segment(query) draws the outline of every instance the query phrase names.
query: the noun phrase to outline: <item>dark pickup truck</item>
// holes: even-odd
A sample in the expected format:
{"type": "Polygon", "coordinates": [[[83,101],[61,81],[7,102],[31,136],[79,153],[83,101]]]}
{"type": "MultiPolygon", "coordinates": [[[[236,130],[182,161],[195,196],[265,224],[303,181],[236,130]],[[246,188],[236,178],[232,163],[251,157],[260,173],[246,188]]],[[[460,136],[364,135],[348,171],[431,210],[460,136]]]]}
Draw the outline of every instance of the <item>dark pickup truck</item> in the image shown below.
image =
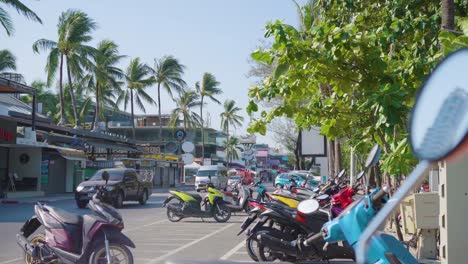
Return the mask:
{"type": "Polygon", "coordinates": [[[109,193],[107,203],[111,204],[115,207],[118,208],[122,207],[124,201],[139,201],[140,205],[145,205],[152,192],[152,181],[144,181],[140,180],[136,171],[132,169],[122,168],[113,168],[111,169],[103,169],[96,172],[90,179],[79,184],[76,189],[75,194],[75,198],[78,208],[85,208],[92,197],[96,192],[96,186],[102,186],[106,185],[106,188],[109,193]],[[102,179],[102,174],[105,170],[109,173],[109,180],[107,184],[102,179]]]}

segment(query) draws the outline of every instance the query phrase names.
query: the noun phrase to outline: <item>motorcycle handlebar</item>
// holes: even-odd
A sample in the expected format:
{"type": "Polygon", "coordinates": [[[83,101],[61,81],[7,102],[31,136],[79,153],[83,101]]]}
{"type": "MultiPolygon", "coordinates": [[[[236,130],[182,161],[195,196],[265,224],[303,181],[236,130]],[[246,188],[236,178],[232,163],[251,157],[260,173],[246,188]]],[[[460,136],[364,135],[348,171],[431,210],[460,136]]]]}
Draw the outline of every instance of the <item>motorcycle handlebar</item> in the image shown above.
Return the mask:
{"type": "Polygon", "coordinates": [[[315,242],[316,241],[320,239],[323,239],[324,234],[322,231],[308,238],[303,242],[304,246],[308,246],[315,242]]]}
{"type": "Polygon", "coordinates": [[[384,186],[375,194],[371,197],[371,201],[374,206],[375,207],[379,207],[382,202],[382,198],[389,192],[389,188],[388,186],[384,186]]]}

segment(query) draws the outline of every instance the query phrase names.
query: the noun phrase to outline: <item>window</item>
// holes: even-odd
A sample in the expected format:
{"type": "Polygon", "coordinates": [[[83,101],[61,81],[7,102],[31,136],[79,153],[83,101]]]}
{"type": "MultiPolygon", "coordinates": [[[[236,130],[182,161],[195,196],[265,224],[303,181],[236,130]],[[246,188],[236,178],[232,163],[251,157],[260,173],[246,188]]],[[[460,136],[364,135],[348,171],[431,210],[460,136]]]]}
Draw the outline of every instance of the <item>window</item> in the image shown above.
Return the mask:
{"type": "Polygon", "coordinates": [[[123,178],[123,171],[119,170],[107,170],[103,169],[105,170],[100,170],[95,173],[89,180],[92,181],[101,181],[102,179],[102,172],[107,171],[109,174],[109,181],[121,181],[123,178]]]}

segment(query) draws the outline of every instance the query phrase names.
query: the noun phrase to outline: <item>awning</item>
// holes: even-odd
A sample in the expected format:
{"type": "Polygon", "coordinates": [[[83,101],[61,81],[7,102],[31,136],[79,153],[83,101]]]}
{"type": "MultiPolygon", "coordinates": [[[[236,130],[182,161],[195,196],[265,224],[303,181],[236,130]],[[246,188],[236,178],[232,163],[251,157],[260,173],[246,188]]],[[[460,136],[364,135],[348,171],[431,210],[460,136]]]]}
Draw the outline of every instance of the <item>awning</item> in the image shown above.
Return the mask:
{"type": "Polygon", "coordinates": [[[68,160],[77,161],[86,161],[87,159],[87,157],[84,151],[68,148],[61,147],[50,145],[47,148],[54,149],[64,158],[68,160]]]}

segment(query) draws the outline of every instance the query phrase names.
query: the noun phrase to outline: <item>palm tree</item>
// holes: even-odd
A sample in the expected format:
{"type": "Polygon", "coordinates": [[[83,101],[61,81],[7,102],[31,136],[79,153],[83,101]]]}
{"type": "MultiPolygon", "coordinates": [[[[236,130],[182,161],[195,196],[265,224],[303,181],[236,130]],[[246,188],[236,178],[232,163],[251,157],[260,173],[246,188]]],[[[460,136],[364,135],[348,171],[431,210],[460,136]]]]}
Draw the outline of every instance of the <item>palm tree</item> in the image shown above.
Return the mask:
{"type": "Polygon", "coordinates": [[[132,60],[126,70],[125,78],[127,89],[124,93],[121,94],[116,103],[119,104],[123,101],[125,110],[127,107],[129,101],[131,106],[131,111],[132,133],[133,139],[135,139],[135,131],[134,108],[134,101],[137,105],[143,112],[147,112],[143,104],[142,99],[147,102],[151,104],[155,104],[154,100],[145,92],[145,89],[150,86],[154,83],[154,79],[150,76],[151,68],[144,64],[140,62],[140,58],[138,57],[132,60]]]}
{"type": "Polygon", "coordinates": [[[184,131],[186,131],[188,127],[195,127],[199,125],[201,121],[200,116],[196,112],[192,110],[194,107],[198,107],[201,103],[199,100],[199,95],[195,91],[191,90],[183,90],[179,95],[179,97],[174,99],[174,101],[176,104],[176,108],[172,112],[171,120],[169,125],[172,127],[176,127],[181,117],[183,119],[183,123],[184,131]]]}
{"type": "Polygon", "coordinates": [[[221,118],[221,127],[227,134],[228,140],[229,138],[229,126],[235,127],[240,126],[243,124],[241,122],[245,119],[237,113],[242,110],[242,109],[236,106],[235,105],[235,101],[233,100],[226,100],[224,103],[224,110],[225,111],[220,114],[221,118]]]}
{"type": "Polygon", "coordinates": [[[66,61],[66,69],[68,77],[68,82],[70,95],[75,123],[75,127],[79,127],[79,120],[76,106],[72,79],[78,80],[82,78],[83,67],[89,68],[92,66],[88,58],[96,52],[93,47],[84,44],[88,42],[93,38],[89,35],[98,25],[84,12],[76,10],[67,10],[60,15],[58,26],[58,42],[45,39],[39,39],[33,45],[34,52],[39,53],[40,50],[45,51],[49,51],[48,60],[46,66],[46,71],[48,75],[47,80],[49,86],[52,82],[59,66],[59,92],[61,109],[60,111],[61,115],[59,123],[63,125],[67,122],[65,118],[63,88],[63,65],[66,61]]]}
{"type": "Polygon", "coordinates": [[[228,137],[224,143],[225,150],[226,154],[226,157],[229,163],[232,163],[232,160],[237,159],[239,158],[236,146],[239,145],[239,141],[238,138],[234,137],[228,137]]]}
{"type": "Polygon", "coordinates": [[[93,90],[95,101],[95,115],[93,125],[93,131],[98,130],[98,124],[102,117],[101,108],[105,106],[111,106],[117,109],[116,100],[121,91],[120,83],[119,80],[124,78],[125,76],[124,72],[116,66],[124,56],[119,54],[118,45],[109,40],[102,40],[97,46],[94,58],[94,66],[91,72],[87,77],[87,87],[93,90]]]}
{"type": "Polygon", "coordinates": [[[157,83],[158,98],[158,102],[159,128],[159,137],[162,141],[162,131],[161,108],[161,85],[173,99],[172,90],[179,92],[181,92],[186,85],[185,81],[181,78],[184,72],[185,66],[180,63],[179,60],[171,56],[165,56],[159,59],[155,59],[154,69],[151,70],[154,78],[155,83],[157,83]]]}
{"type": "Polygon", "coordinates": [[[13,24],[9,15],[3,7],[2,9],[2,5],[8,5],[13,8],[20,14],[33,21],[38,22],[42,24],[41,20],[36,13],[35,13],[22,3],[18,0],[0,0],[0,24],[5,30],[8,36],[9,36],[13,33],[14,29],[13,24]]]}
{"type": "Polygon", "coordinates": [[[201,103],[200,106],[201,131],[202,145],[202,158],[204,158],[204,128],[203,111],[204,97],[207,97],[218,104],[221,104],[221,102],[215,98],[215,95],[218,95],[222,93],[222,90],[218,87],[220,84],[216,79],[214,75],[210,73],[204,73],[201,84],[201,86],[199,82],[196,83],[196,90],[200,98],[201,103]]]}
{"type": "Polygon", "coordinates": [[[0,50],[0,72],[2,72],[6,70],[16,70],[16,57],[8,50],[0,50]]]}

